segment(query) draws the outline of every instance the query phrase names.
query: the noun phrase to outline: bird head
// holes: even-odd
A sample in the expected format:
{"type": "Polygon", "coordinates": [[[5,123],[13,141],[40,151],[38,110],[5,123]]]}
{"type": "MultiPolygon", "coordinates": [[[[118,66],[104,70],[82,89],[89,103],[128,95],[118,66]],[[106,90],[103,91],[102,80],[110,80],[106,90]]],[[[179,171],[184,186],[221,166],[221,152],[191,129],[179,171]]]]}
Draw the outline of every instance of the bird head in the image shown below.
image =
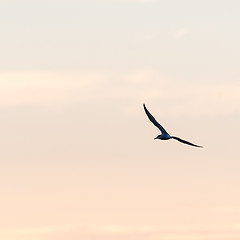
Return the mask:
{"type": "Polygon", "coordinates": [[[158,136],[154,138],[154,140],[157,139],[161,139],[161,135],[158,135],[158,136]]]}

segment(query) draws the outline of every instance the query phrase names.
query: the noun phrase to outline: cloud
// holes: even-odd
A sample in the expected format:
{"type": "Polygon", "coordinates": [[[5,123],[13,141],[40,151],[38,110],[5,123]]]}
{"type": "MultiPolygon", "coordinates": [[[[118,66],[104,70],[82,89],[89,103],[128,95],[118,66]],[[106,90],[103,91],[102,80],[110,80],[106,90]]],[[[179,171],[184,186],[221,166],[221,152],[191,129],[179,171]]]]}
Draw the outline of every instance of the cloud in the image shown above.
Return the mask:
{"type": "Polygon", "coordinates": [[[189,30],[186,28],[179,28],[181,29],[177,29],[174,34],[174,37],[177,38],[181,38],[187,35],[188,33],[189,35],[189,30]]]}
{"type": "Polygon", "coordinates": [[[0,106],[14,106],[30,104],[39,104],[43,105],[48,104],[62,104],[63,102],[68,103],[76,100],[75,96],[73,95],[73,91],[79,90],[82,95],[86,88],[89,88],[94,85],[95,86],[99,84],[104,81],[108,77],[106,73],[99,71],[97,73],[87,72],[73,72],[75,71],[67,72],[40,72],[26,72],[20,71],[18,72],[0,72],[0,106]]]}
{"type": "Polygon", "coordinates": [[[5,107],[9,106],[30,105],[48,105],[46,106],[69,104],[80,102],[96,102],[111,101],[128,102],[126,110],[133,113],[136,104],[143,104],[141,103],[152,104],[158,102],[161,106],[162,111],[168,114],[205,115],[227,114],[235,112],[239,112],[240,90],[240,83],[236,82],[223,82],[216,85],[214,82],[177,81],[168,77],[157,70],[151,69],[141,70],[124,73],[113,71],[106,72],[95,70],[91,71],[61,72],[0,72],[0,106],[5,107]]]}
{"type": "Polygon", "coordinates": [[[217,206],[219,207],[215,207],[213,210],[218,213],[225,214],[235,214],[240,213],[240,206],[217,206]]]}
{"type": "Polygon", "coordinates": [[[135,40],[139,42],[148,42],[154,39],[155,35],[153,34],[139,34],[135,36],[135,40]]]}
{"type": "Polygon", "coordinates": [[[123,2],[142,2],[146,3],[150,2],[154,2],[156,0],[123,0],[123,2]]]}
{"type": "Polygon", "coordinates": [[[155,0],[130,0],[128,1],[137,2],[153,2],[155,0]]]}
{"type": "Polygon", "coordinates": [[[0,230],[0,235],[1,239],[9,240],[28,239],[46,239],[44,240],[62,239],[61,236],[73,240],[81,238],[88,239],[127,239],[138,240],[136,239],[153,240],[161,239],[168,240],[181,240],[185,239],[198,240],[212,240],[239,239],[240,235],[239,232],[240,228],[240,224],[234,223],[236,224],[224,225],[213,225],[197,226],[191,225],[169,226],[143,226],[136,226],[114,225],[110,224],[90,226],[85,226],[77,224],[72,225],[50,226],[18,229],[0,230]]]}
{"type": "Polygon", "coordinates": [[[155,0],[102,0],[103,2],[110,3],[112,4],[113,2],[118,3],[149,3],[157,1],[155,0]]]}

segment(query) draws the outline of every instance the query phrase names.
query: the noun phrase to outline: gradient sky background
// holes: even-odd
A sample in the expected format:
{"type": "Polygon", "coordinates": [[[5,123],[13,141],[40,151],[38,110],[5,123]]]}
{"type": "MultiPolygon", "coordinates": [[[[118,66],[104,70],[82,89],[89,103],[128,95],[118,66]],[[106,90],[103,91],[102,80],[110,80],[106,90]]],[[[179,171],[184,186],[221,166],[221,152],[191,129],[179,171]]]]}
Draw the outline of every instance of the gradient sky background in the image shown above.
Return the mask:
{"type": "Polygon", "coordinates": [[[0,239],[7,240],[217,240],[240,240],[240,150],[239,146],[240,98],[240,30],[240,2],[236,0],[205,0],[199,1],[179,0],[95,0],[82,1],[70,0],[0,0],[0,114],[1,118],[0,185],[0,239]],[[200,145],[205,145],[203,149],[194,148],[175,141],[152,141],[160,133],[148,120],[142,108],[143,102],[169,132],[200,145]]]}

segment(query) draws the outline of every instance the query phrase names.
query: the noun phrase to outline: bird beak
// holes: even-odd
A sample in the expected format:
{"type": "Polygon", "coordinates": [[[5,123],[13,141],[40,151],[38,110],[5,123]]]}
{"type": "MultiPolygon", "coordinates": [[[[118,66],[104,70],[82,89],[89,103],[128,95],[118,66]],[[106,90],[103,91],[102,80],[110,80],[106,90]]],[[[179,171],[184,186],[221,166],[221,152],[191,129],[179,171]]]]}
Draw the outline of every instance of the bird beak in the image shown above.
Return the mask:
{"type": "Polygon", "coordinates": [[[156,137],[155,137],[154,140],[158,138],[156,137]]]}

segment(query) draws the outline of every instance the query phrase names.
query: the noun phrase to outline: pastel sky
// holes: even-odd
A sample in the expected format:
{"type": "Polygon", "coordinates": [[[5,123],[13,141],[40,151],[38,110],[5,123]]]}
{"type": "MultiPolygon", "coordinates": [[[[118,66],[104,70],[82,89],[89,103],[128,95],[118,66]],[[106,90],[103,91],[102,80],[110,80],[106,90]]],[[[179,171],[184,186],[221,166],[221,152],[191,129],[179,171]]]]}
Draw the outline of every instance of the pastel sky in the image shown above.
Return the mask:
{"type": "Polygon", "coordinates": [[[7,240],[207,240],[240,240],[240,234],[240,150],[239,146],[240,98],[240,30],[240,2],[236,0],[204,0],[200,1],[184,0],[87,0],[0,0],[0,114],[1,118],[0,185],[0,239],[7,240]],[[157,141],[152,139],[160,133],[147,119],[142,106],[143,102],[170,133],[203,146],[203,149],[194,148],[175,141],[157,141]]]}

